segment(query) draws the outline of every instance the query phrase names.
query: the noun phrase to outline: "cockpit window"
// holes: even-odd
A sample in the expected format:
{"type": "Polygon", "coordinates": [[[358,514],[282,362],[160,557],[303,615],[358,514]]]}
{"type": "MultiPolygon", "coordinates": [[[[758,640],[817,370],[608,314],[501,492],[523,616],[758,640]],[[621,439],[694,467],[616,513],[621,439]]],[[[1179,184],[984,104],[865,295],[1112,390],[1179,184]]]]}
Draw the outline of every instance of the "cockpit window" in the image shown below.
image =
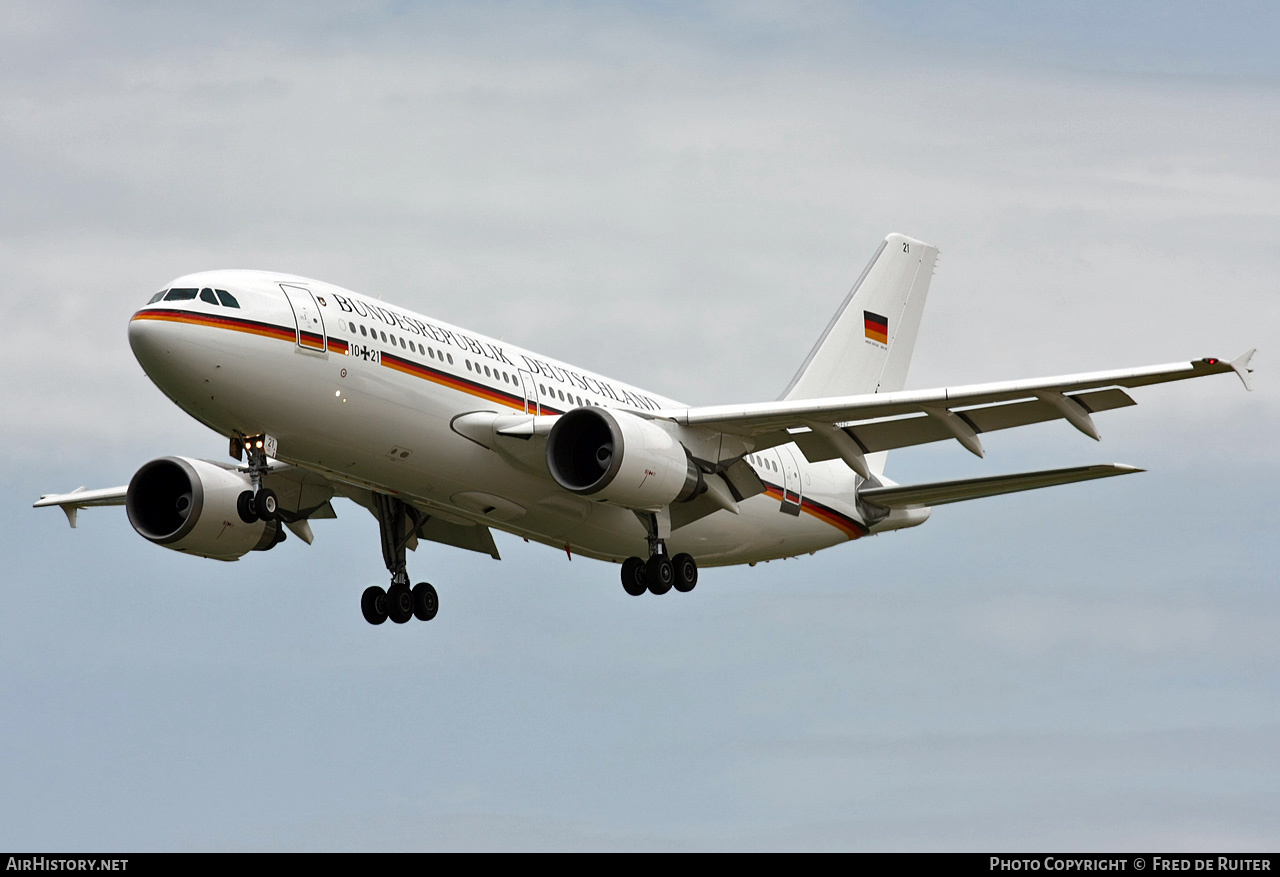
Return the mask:
{"type": "Polygon", "coordinates": [[[161,300],[165,296],[166,290],[161,290],[151,297],[147,304],[153,304],[161,300]]]}
{"type": "Polygon", "coordinates": [[[214,291],[216,291],[218,298],[224,306],[232,308],[239,308],[240,306],[234,296],[225,290],[219,289],[214,291]]]}
{"type": "Polygon", "coordinates": [[[203,288],[200,293],[200,299],[211,304],[217,305],[218,301],[215,297],[213,290],[209,288],[203,288]]]}
{"type": "Polygon", "coordinates": [[[174,288],[169,290],[164,300],[167,301],[174,301],[191,300],[195,299],[199,291],[197,288],[174,288]]]}

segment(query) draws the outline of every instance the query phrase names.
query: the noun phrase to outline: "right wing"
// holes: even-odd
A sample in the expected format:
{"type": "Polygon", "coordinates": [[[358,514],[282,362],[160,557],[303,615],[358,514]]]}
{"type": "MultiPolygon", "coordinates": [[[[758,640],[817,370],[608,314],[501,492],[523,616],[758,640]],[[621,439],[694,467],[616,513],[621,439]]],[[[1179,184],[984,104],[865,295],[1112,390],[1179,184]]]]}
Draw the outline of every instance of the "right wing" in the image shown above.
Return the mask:
{"type": "Polygon", "coordinates": [[[1124,389],[1218,374],[1236,373],[1249,389],[1249,362],[1254,352],[1250,350],[1233,361],[1210,358],[1147,367],[937,389],[901,391],[819,399],[648,411],[650,417],[668,419],[684,425],[709,427],[744,438],[754,451],[794,441],[811,462],[840,458],[865,477],[869,477],[864,454],[954,438],[975,455],[985,455],[977,434],[1062,418],[1090,437],[1099,438],[1090,414],[1136,404],[1124,389]]]}

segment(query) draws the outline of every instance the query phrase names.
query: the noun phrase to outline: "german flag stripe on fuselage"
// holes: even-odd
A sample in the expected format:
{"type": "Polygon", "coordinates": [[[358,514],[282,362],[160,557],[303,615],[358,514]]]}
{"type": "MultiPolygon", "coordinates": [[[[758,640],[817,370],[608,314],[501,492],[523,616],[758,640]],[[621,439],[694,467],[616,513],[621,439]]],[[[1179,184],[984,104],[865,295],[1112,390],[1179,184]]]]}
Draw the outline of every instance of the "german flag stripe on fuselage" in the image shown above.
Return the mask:
{"type": "MultiPolygon", "coordinates": [[[[379,352],[382,365],[397,371],[516,409],[523,412],[526,404],[523,395],[515,395],[460,376],[451,374],[388,352],[379,352]]],[[[137,312],[132,318],[164,321],[226,329],[296,343],[298,335],[296,329],[240,318],[164,308],[151,308],[137,312]]],[[[348,341],[330,336],[328,340],[328,350],[342,355],[350,354],[348,341]]],[[[304,339],[312,343],[302,349],[323,350],[323,337],[314,333],[303,333],[304,339]]],[[[543,404],[540,409],[543,414],[562,414],[561,410],[543,404]]]]}
{"type": "MultiPolygon", "coordinates": [[[[381,364],[397,371],[475,396],[513,408],[523,413],[525,406],[524,396],[497,389],[461,376],[449,374],[422,363],[415,362],[394,354],[381,353],[381,364]]],[[[563,411],[542,404],[541,409],[542,414],[561,414],[563,411]]]]}
{"type": "Polygon", "coordinates": [[[227,329],[296,343],[297,337],[296,329],[237,317],[231,317],[165,308],[155,308],[138,311],[131,320],[156,320],[227,329]]]}
{"type": "MultiPolygon", "coordinates": [[[[852,518],[830,507],[809,499],[802,499],[800,505],[801,510],[844,532],[850,540],[859,538],[867,534],[868,530],[864,525],[852,518]]],[[[784,496],[784,491],[782,487],[764,481],[766,488],[766,495],[782,503],[784,496]]],[[[794,498],[795,494],[788,492],[788,501],[795,505],[794,498]]]]}

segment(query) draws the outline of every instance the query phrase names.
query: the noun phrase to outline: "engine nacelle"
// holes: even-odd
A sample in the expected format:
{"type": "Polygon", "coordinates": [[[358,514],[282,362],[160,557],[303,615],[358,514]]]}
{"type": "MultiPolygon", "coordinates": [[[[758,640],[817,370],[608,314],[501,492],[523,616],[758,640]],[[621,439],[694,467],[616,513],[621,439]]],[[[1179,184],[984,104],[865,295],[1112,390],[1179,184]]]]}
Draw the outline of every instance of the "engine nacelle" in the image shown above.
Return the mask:
{"type": "Polygon", "coordinates": [[[253,488],[250,479],[242,473],[225,469],[205,461],[173,456],[153,460],[143,465],[131,479],[126,496],[126,510],[131,525],[144,538],[173,550],[221,560],[235,560],[252,550],[267,550],[279,541],[280,525],[278,521],[245,523],[237,513],[237,498],[244,491],[253,488]]]}
{"type": "Polygon", "coordinates": [[[706,490],[701,472],[679,442],[665,430],[648,420],[632,414],[593,407],[575,408],[561,416],[551,430],[547,441],[546,458],[551,475],[560,486],[576,494],[587,495],[632,509],[657,510],[672,502],[690,500],[706,490]]]}

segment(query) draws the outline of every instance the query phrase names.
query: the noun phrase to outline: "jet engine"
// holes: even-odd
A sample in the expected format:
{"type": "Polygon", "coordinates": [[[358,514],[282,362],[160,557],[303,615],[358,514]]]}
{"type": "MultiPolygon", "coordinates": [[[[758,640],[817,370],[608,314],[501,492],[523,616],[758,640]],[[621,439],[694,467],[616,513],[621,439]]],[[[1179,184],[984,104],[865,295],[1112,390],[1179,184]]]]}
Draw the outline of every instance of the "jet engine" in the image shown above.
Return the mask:
{"type": "Polygon", "coordinates": [[[149,461],[135,473],[127,489],[126,510],[130,523],[139,534],[152,542],[177,551],[220,560],[235,560],[252,550],[267,550],[282,539],[279,521],[245,523],[237,512],[237,497],[253,487],[246,474],[225,469],[207,461],[171,456],[149,461]]]}
{"type": "Polygon", "coordinates": [[[552,477],[564,489],[633,509],[656,510],[676,501],[688,501],[706,490],[701,472],[680,443],[660,426],[636,415],[593,407],[575,408],[561,416],[551,430],[546,444],[546,459],[552,477]]]}

